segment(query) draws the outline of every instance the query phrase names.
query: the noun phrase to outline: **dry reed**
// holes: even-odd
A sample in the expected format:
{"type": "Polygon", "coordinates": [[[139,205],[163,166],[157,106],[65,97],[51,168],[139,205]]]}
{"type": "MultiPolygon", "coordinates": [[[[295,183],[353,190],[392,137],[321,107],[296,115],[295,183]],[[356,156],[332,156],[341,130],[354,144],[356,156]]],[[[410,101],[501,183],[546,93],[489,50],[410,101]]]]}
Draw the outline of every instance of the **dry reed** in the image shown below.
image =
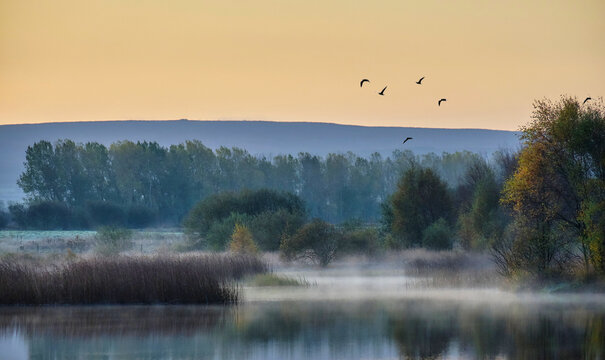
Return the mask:
{"type": "Polygon", "coordinates": [[[47,265],[36,265],[32,263],[7,260],[0,260],[0,304],[7,305],[85,304],[225,304],[238,302],[238,289],[233,281],[247,275],[266,271],[266,266],[255,257],[242,255],[218,254],[199,255],[199,254],[185,255],[131,256],[96,257],[47,265]]]}

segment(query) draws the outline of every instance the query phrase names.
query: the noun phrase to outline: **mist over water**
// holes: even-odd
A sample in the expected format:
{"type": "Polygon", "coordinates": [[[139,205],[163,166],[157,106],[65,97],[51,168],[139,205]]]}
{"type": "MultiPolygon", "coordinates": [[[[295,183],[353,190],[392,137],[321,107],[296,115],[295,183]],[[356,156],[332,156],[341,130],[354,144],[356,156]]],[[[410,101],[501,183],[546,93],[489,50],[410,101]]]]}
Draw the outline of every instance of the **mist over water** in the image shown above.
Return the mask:
{"type": "Polygon", "coordinates": [[[325,270],[289,269],[275,271],[280,275],[304,278],[311,286],[293,287],[243,287],[243,303],[232,307],[208,306],[121,306],[0,308],[0,358],[23,359],[88,358],[133,359],[447,359],[499,358],[504,359],[563,359],[576,358],[597,359],[605,356],[605,296],[594,294],[578,294],[514,293],[487,287],[483,288],[426,287],[420,278],[408,276],[400,270],[376,267],[334,268],[325,270]]]}

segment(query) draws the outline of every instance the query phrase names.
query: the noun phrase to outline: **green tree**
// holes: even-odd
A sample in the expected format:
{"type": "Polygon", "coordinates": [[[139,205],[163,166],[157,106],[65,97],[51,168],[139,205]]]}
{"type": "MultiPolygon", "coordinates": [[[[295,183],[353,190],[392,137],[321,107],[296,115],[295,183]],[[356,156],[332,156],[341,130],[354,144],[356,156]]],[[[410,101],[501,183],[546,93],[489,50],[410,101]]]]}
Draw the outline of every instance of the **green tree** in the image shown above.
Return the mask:
{"type": "Polygon", "coordinates": [[[41,141],[27,147],[25,161],[25,171],[21,174],[17,183],[28,197],[35,200],[60,201],[65,196],[60,189],[57,166],[55,158],[54,148],[50,142],[46,141],[41,141]]]}
{"type": "Polygon", "coordinates": [[[350,180],[350,176],[349,172],[351,167],[350,160],[348,157],[342,154],[328,154],[325,163],[324,185],[325,187],[325,203],[326,201],[324,216],[328,221],[341,221],[345,219],[350,211],[349,204],[353,194],[349,186],[350,180]]]}
{"type": "Polygon", "coordinates": [[[273,158],[273,162],[272,173],[268,180],[272,189],[294,193],[295,193],[297,189],[299,181],[297,174],[300,166],[298,159],[297,159],[291,155],[278,155],[273,158]]]}
{"type": "Polygon", "coordinates": [[[496,180],[495,173],[486,161],[478,158],[467,170],[457,190],[457,197],[459,213],[458,222],[460,244],[467,249],[486,249],[491,247],[495,241],[501,238],[508,220],[505,213],[500,206],[499,201],[501,189],[496,180]]]}
{"type": "Polygon", "coordinates": [[[130,141],[122,141],[111,145],[110,150],[112,169],[115,175],[117,187],[120,193],[120,197],[128,204],[141,204],[151,208],[158,208],[161,204],[161,180],[164,176],[165,168],[163,167],[166,154],[166,149],[153,142],[140,142],[134,143],[130,141]]]}
{"type": "Polygon", "coordinates": [[[325,213],[325,184],[323,180],[322,163],[319,157],[306,153],[300,153],[298,159],[301,167],[300,184],[300,197],[308,204],[311,216],[320,217],[325,213]]]}
{"type": "Polygon", "coordinates": [[[453,218],[452,202],[446,185],[432,169],[422,168],[416,166],[407,171],[400,180],[397,191],[393,195],[391,200],[392,214],[391,232],[401,240],[405,246],[420,246],[421,244],[424,230],[440,218],[444,219],[449,223],[453,218]]]}

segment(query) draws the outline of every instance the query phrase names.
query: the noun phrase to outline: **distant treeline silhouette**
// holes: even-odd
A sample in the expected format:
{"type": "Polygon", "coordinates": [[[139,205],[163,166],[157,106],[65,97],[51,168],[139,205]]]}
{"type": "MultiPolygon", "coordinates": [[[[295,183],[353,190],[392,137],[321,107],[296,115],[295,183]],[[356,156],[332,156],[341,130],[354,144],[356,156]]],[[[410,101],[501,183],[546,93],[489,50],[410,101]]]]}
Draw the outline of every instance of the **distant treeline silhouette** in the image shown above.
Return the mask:
{"type": "Polygon", "coordinates": [[[164,147],[155,142],[140,142],[122,141],[106,146],[93,142],[83,144],[68,140],[61,140],[54,143],[40,140],[27,148],[24,171],[17,182],[27,196],[26,204],[11,204],[12,219],[22,228],[83,228],[111,224],[133,227],[143,227],[155,224],[179,224],[196,203],[210,195],[222,192],[265,188],[289,192],[297,195],[305,202],[308,215],[336,223],[353,218],[375,223],[381,216],[381,204],[393,193],[402,174],[415,165],[434,169],[452,188],[456,187],[469,166],[479,160],[484,161],[481,155],[469,152],[416,155],[410,151],[396,151],[386,158],[377,153],[365,158],[352,153],[332,154],[322,158],[305,152],[297,155],[255,156],[243,149],[221,147],[213,151],[197,140],[164,147]]]}

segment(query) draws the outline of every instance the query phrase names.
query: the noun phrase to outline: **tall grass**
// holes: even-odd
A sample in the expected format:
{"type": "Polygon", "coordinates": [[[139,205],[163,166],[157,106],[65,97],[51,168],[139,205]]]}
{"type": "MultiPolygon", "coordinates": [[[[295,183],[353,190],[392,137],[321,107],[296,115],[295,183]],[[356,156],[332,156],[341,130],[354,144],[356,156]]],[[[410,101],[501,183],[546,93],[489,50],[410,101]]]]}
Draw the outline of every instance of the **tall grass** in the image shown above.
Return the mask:
{"type": "Polygon", "coordinates": [[[410,286],[417,287],[486,287],[501,286],[504,280],[498,273],[494,264],[488,254],[484,254],[452,251],[433,251],[421,249],[404,251],[401,255],[403,261],[406,274],[410,276],[418,277],[419,281],[413,282],[410,286]]]}
{"type": "Polygon", "coordinates": [[[238,302],[238,291],[233,281],[247,275],[266,271],[266,266],[255,257],[242,255],[223,255],[217,254],[207,255],[192,254],[184,255],[97,257],[40,266],[27,262],[0,260],[0,304],[7,305],[82,304],[224,304],[238,302]]]}

